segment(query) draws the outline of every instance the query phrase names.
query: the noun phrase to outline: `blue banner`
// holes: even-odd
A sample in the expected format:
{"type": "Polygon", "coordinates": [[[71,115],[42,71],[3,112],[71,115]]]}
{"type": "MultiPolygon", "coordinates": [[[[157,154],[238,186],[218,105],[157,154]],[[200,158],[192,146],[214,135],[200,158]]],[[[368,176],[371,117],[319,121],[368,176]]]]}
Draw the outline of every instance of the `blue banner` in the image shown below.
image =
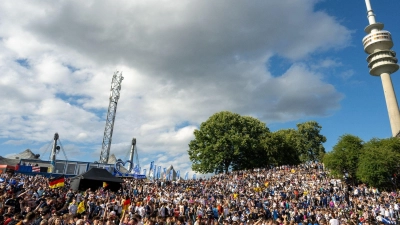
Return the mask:
{"type": "Polygon", "coordinates": [[[157,179],[160,179],[161,177],[161,166],[158,166],[157,173],[157,179]]]}
{"type": "Polygon", "coordinates": [[[153,179],[156,179],[156,171],[157,173],[156,169],[157,171],[157,167],[154,163],[153,168],[154,166],[153,171],[153,172],[151,176],[153,179]]]}
{"type": "Polygon", "coordinates": [[[116,171],[114,171],[113,174],[113,176],[129,177],[132,177],[136,179],[146,179],[146,176],[145,175],[135,174],[123,173],[116,171]]]}
{"type": "Polygon", "coordinates": [[[140,174],[140,169],[138,165],[137,164],[134,168],[134,174],[140,174]]]}
{"type": "Polygon", "coordinates": [[[173,169],[171,168],[169,172],[169,176],[168,176],[170,181],[174,180],[173,179],[173,169]]]}
{"type": "Polygon", "coordinates": [[[152,170],[154,165],[154,161],[153,161],[150,163],[149,176],[151,176],[152,170]]]}
{"type": "Polygon", "coordinates": [[[146,176],[145,175],[141,175],[137,174],[132,176],[135,178],[138,179],[146,179],[146,176]]]}
{"type": "Polygon", "coordinates": [[[176,179],[179,180],[180,180],[180,171],[179,169],[176,173],[176,179]]]}
{"type": "Polygon", "coordinates": [[[188,180],[188,178],[189,172],[186,172],[184,179],[187,180],[188,180]]]}

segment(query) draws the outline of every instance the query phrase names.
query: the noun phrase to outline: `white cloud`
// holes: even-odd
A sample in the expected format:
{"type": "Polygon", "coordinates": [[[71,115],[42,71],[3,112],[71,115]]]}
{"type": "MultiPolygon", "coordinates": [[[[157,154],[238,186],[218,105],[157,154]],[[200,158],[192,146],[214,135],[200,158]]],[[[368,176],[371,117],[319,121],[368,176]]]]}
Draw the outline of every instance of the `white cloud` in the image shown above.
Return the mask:
{"type": "Polygon", "coordinates": [[[18,145],[29,144],[32,142],[28,140],[7,140],[9,141],[5,141],[5,142],[1,144],[10,145],[18,145]]]}
{"type": "MultiPolygon", "coordinates": [[[[340,107],[341,94],[330,84],[325,81],[323,73],[313,66],[312,55],[328,50],[346,47],[351,32],[326,13],[313,11],[315,0],[295,1],[283,0],[247,2],[215,1],[122,1],[117,4],[113,1],[41,1],[35,2],[20,0],[0,4],[0,72],[3,76],[0,80],[0,137],[10,139],[15,143],[21,140],[29,140],[43,143],[50,139],[55,132],[59,132],[61,139],[70,143],[71,152],[93,152],[84,157],[97,161],[103,135],[112,73],[116,70],[123,71],[124,79],[118,105],[113,137],[112,152],[121,157],[129,151],[131,137],[137,137],[139,154],[145,164],[156,158],[163,163],[190,166],[186,152],[194,129],[214,113],[223,110],[228,110],[257,117],[268,123],[294,120],[311,116],[327,116],[340,107]],[[272,77],[265,66],[273,55],[278,55],[292,62],[292,66],[278,77],[272,77]],[[303,57],[311,61],[308,66],[302,62],[303,57]],[[19,59],[24,59],[28,65],[19,65],[19,59]]],[[[335,66],[337,62],[325,60],[323,67],[335,66]]]]}

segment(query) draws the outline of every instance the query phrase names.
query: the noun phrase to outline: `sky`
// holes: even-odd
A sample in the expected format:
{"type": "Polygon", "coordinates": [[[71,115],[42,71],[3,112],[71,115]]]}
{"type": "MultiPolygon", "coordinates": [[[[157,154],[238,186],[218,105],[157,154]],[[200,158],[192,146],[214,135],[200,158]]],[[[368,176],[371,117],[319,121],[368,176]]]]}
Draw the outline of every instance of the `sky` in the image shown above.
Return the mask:
{"type": "MultiPolygon", "coordinates": [[[[387,138],[392,136],[380,78],[369,75],[361,40],[365,36],[364,29],[368,24],[364,0],[284,0],[254,1],[220,0],[157,1],[147,0],[127,1],[95,0],[81,1],[41,0],[35,1],[15,0],[3,2],[0,6],[0,155],[7,156],[29,149],[40,154],[42,159],[49,160],[51,143],[55,132],[59,133],[61,144],[69,160],[94,161],[99,159],[109,101],[111,80],[114,71],[122,71],[124,78],[117,110],[110,153],[124,160],[128,158],[132,138],[136,137],[139,161],[142,168],[148,168],[151,161],[162,167],[173,165],[176,170],[193,173],[187,153],[188,143],[194,138],[193,131],[213,114],[225,110],[257,118],[264,122],[271,131],[296,128],[296,124],[312,120],[317,121],[322,127],[321,134],[327,136],[326,151],[330,151],[341,135],[348,134],[356,135],[366,142],[372,138],[387,138]]],[[[392,34],[395,45],[393,50],[400,53],[399,0],[370,0],[378,22],[382,22],[392,34]]],[[[400,71],[391,76],[395,90],[400,93],[400,71]]],[[[64,155],[59,153],[58,158],[65,159],[64,155]]]]}

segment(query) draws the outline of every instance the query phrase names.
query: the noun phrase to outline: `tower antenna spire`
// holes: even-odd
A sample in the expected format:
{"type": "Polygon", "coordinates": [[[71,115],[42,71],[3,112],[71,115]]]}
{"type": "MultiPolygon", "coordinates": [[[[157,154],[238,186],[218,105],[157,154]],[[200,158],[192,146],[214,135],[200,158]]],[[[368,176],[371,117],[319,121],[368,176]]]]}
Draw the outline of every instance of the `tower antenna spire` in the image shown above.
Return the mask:
{"type": "Polygon", "coordinates": [[[370,26],[371,24],[375,24],[376,23],[375,16],[375,15],[372,9],[371,5],[370,0],[365,0],[367,9],[367,15],[369,22],[370,26]]]}
{"type": "Polygon", "coordinates": [[[399,69],[398,61],[396,57],[396,53],[392,50],[393,44],[391,33],[387,31],[383,30],[384,24],[376,22],[374,14],[369,0],[365,0],[367,9],[367,16],[369,24],[365,29],[366,35],[362,40],[365,52],[369,55],[367,59],[370,74],[374,76],[379,76],[381,77],[389,118],[392,134],[393,137],[400,136],[400,114],[395,92],[392,83],[390,75],[399,69]]]}

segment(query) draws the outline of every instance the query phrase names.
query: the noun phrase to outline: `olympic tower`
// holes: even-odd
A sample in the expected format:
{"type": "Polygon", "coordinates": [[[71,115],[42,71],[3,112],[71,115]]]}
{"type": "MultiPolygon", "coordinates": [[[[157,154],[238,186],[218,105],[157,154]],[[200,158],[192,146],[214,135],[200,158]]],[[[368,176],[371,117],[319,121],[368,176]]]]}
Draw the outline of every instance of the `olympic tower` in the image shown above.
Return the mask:
{"type": "Polygon", "coordinates": [[[374,14],[369,0],[365,0],[367,9],[367,16],[369,24],[365,29],[366,35],[362,40],[365,52],[369,55],[367,59],[370,74],[374,76],[380,76],[382,81],[385,99],[388,111],[392,134],[393,137],[400,136],[400,113],[394,89],[392,83],[390,75],[399,69],[398,61],[396,57],[396,53],[390,49],[394,46],[390,32],[383,30],[384,24],[376,22],[374,14]]]}

